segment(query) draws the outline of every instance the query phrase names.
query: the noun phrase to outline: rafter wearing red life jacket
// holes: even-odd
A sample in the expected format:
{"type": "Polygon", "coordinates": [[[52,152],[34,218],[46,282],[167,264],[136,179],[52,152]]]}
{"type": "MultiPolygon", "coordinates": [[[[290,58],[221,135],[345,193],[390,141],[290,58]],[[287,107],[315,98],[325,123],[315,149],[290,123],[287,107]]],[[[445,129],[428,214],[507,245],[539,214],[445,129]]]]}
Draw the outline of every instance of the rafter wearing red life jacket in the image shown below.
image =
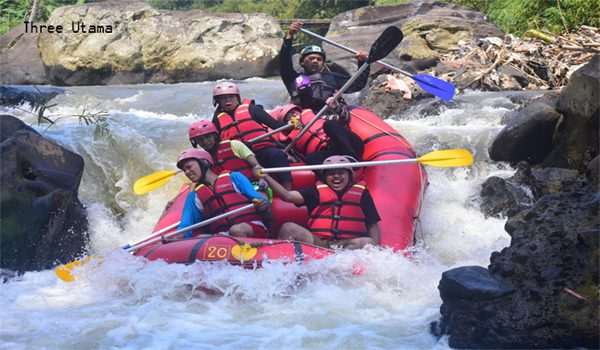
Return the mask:
{"type": "MultiPolygon", "coordinates": [[[[294,145],[294,149],[303,155],[307,155],[324,149],[329,141],[329,138],[323,129],[323,125],[325,121],[321,118],[314,123],[300,138],[294,145]]],[[[305,109],[301,112],[300,119],[302,125],[307,125],[315,116],[314,112],[310,109],[305,109]]],[[[297,129],[293,129],[287,136],[289,140],[294,139],[301,131],[297,129]]]]}
{"type": "Polygon", "coordinates": [[[361,199],[366,187],[365,182],[360,182],[351,186],[340,198],[335,191],[325,184],[321,182],[317,182],[317,187],[320,203],[309,215],[308,227],[312,234],[326,240],[332,240],[347,239],[368,236],[368,230],[365,220],[365,215],[361,208],[361,199]]]}
{"type": "Polygon", "coordinates": [[[212,158],[215,160],[215,164],[212,168],[213,171],[218,174],[227,171],[237,171],[241,173],[251,180],[256,180],[252,171],[252,166],[245,160],[237,157],[234,153],[231,147],[231,140],[222,140],[217,147],[216,156],[212,158]]]}
{"type": "MultiPolygon", "coordinates": [[[[196,187],[196,192],[198,199],[203,203],[203,211],[208,217],[212,217],[252,203],[252,201],[240,193],[236,191],[230,176],[230,172],[227,171],[219,174],[213,186],[202,184],[196,187]]],[[[253,208],[238,214],[229,216],[209,225],[210,232],[215,233],[226,231],[234,224],[256,221],[262,221],[255,208],[253,208]]]]}
{"type": "Polygon", "coordinates": [[[249,105],[254,102],[249,99],[244,99],[240,105],[236,108],[233,116],[223,111],[216,116],[219,124],[220,135],[220,139],[223,140],[237,139],[247,144],[254,152],[268,147],[276,147],[273,138],[269,137],[254,143],[248,141],[267,132],[267,129],[253,119],[249,111],[249,105]]]}

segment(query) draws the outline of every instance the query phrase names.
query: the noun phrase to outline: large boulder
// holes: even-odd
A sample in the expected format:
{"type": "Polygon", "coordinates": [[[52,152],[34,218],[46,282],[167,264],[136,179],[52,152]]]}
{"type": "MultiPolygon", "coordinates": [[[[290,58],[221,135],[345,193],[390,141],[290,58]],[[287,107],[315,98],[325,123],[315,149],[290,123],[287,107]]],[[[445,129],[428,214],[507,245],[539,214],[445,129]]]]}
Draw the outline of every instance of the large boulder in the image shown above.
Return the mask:
{"type": "Polygon", "coordinates": [[[78,188],[83,170],[83,159],[78,155],[46,139],[19,119],[9,115],[0,115],[0,177],[2,185],[0,193],[0,268],[21,271],[46,269],[62,262],[67,262],[82,254],[87,242],[87,220],[85,211],[77,196],[78,188]]]}
{"type": "Polygon", "coordinates": [[[544,161],[544,166],[572,168],[584,171],[588,163],[599,154],[600,94],[600,55],[596,55],[590,62],[573,73],[566,88],[562,92],[558,104],[558,111],[564,115],[564,121],[561,126],[557,144],[552,151],[544,161]]]}
{"type": "Polygon", "coordinates": [[[600,222],[598,214],[600,199],[599,193],[583,183],[572,191],[544,195],[532,208],[523,211],[508,220],[506,230],[512,237],[510,246],[492,254],[489,270],[472,272],[458,282],[449,283],[447,272],[440,283],[442,320],[431,329],[438,335],[448,335],[450,347],[487,349],[498,348],[540,349],[551,348],[597,348],[600,343],[599,294],[600,272],[599,268],[600,244],[598,229],[600,222]]]}
{"type": "MultiPolygon", "coordinates": [[[[174,82],[214,80],[221,78],[240,79],[257,76],[272,76],[278,71],[276,59],[281,45],[281,30],[277,20],[264,14],[210,13],[202,10],[182,11],[171,11],[157,10],[143,2],[106,1],[81,5],[57,8],[48,20],[48,24],[63,25],[64,33],[23,34],[21,40],[27,39],[27,43],[36,43],[40,53],[32,52],[31,57],[40,56],[47,75],[47,81],[55,85],[78,85],[174,82]]],[[[2,76],[2,83],[25,83],[27,78],[19,75],[18,70],[12,75],[2,76]]],[[[14,63],[18,69],[25,69],[15,54],[14,63]]]]}
{"type": "MultiPolygon", "coordinates": [[[[415,0],[401,5],[360,8],[337,15],[332,20],[327,37],[356,50],[363,50],[368,51],[374,41],[386,27],[393,25],[397,26],[404,32],[404,38],[396,50],[389,54],[385,61],[403,68],[407,62],[426,61],[438,58],[440,53],[452,52],[458,50],[458,42],[491,36],[503,36],[502,32],[494,25],[488,22],[482,14],[453,4],[431,0],[415,0]]],[[[331,60],[339,63],[349,70],[355,70],[355,62],[350,54],[341,50],[328,48],[327,53],[331,60]]]]}
{"type": "Polygon", "coordinates": [[[557,125],[562,115],[554,109],[556,98],[551,102],[544,100],[536,101],[528,105],[511,118],[506,125],[495,138],[489,149],[489,155],[492,160],[512,162],[527,161],[532,164],[540,163],[552,150],[555,131],[557,125]]]}

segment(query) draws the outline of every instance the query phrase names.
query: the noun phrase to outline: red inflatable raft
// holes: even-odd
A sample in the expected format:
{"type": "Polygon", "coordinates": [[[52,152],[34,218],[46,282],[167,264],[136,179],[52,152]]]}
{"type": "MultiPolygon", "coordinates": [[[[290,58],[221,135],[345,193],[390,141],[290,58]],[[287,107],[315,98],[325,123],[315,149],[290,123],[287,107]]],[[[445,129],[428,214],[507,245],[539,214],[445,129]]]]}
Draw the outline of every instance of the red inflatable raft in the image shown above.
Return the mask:
{"type": "MultiPolygon", "coordinates": [[[[168,240],[144,247],[135,252],[135,255],[143,256],[151,260],[162,259],[170,263],[192,263],[197,260],[206,261],[227,260],[233,264],[252,265],[260,265],[264,259],[285,259],[289,261],[306,261],[312,259],[321,259],[334,251],[308,244],[264,238],[238,238],[221,235],[211,235],[182,240],[168,240]]],[[[402,250],[413,244],[415,230],[424,191],[427,184],[427,176],[422,166],[417,163],[399,165],[367,167],[359,172],[359,176],[365,180],[381,217],[381,245],[397,250],[402,250]]],[[[365,142],[363,161],[416,158],[415,154],[408,142],[391,127],[374,114],[366,109],[358,107],[351,110],[350,128],[365,142]]],[[[272,207],[274,220],[273,229],[275,233],[284,222],[291,221],[306,226],[307,212],[305,207],[297,207],[274,197],[272,207]]],[[[174,231],[176,228],[167,228],[179,222],[188,187],[184,186],[167,212],[161,217],[154,230],[158,236],[174,231]]],[[[293,172],[293,188],[299,188],[314,185],[315,177],[311,171],[293,172]]]]}

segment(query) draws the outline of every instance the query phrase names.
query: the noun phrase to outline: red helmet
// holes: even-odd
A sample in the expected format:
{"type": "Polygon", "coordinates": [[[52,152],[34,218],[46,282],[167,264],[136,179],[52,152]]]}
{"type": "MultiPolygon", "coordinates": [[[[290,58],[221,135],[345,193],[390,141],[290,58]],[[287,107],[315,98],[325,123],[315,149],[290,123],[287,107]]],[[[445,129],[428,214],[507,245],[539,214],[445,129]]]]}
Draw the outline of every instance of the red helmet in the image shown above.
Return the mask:
{"type": "Polygon", "coordinates": [[[231,82],[218,82],[213,89],[213,104],[216,105],[217,103],[216,98],[217,96],[226,95],[236,95],[239,97],[240,93],[239,89],[236,84],[235,84],[231,82]]]}
{"type": "Polygon", "coordinates": [[[190,141],[195,138],[199,136],[208,135],[206,134],[214,133],[218,134],[218,131],[215,125],[211,121],[207,120],[200,120],[191,124],[191,125],[188,131],[188,134],[190,141]]]}
{"type": "MultiPolygon", "coordinates": [[[[323,161],[323,164],[350,164],[356,161],[354,157],[343,155],[334,155],[327,158],[323,161]]],[[[343,168],[350,171],[351,175],[355,173],[354,172],[353,168],[349,167],[347,168],[343,168]]],[[[327,171],[327,169],[324,169],[323,173],[327,171]]]]}
{"type": "Polygon", "coordinates": [[[270,113],[271,116],[275,119],[279,121],[284,121],[285,117],[290,111],[295,110],[301,111],[301,107],[294,104],[286,104],[288,105],[279,106],[275,107],[270,113]]]}
{"type": "Polygon", "coordinates": [[[201,148],[191,148],[182,152],[179,156],[177,162],[177,167],[182,170],[182,165],[181,163],[185,160],[190,159],[194,159],[199,160],[202,164],[202,161],[208,162],[211,167],[214,163],[212,157],[208,152],[201,148]]]}

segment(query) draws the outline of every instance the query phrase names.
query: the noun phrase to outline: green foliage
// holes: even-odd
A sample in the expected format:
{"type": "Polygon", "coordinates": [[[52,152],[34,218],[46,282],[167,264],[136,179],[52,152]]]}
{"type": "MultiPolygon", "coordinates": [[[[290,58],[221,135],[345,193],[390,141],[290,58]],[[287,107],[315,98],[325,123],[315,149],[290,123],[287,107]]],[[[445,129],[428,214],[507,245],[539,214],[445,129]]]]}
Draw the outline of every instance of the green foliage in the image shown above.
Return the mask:
{"type": "Polygon", "coordinates": [[[490,20],[507,32],[517,34],[521,34],[529,29],[545,30],[556,33],[575,29],[582,25],[600,27],[600,0],[450,0],[450,2],[455,3],[478,10],[489,16],[490,20]]]}
{"type": "Polygon", "coordinates": [[[258,13],[265,13],[277,18],[284,19],[300,18],[313,19],[329,18],[334,16],[339,13],[356,8],[370,5],[373,0],[171,0],[147,0],[148,3],[157,8],[174,10],[203,9],[215,12],[258,13]]]}
{"type": "Polygon", "coordinates": [[[3,34],[8,31],[13,27],[17,25],[22,22],[25,17],[28,13],[29,9],[29,5],[28,1],[8,0],[0,0],[0,34],[3,34]]]}
{"type": "Polygon", "coordinates": [[[373,6],[389,6],[398,5],[406,3],[407,3],[411,0],[374,0],[373,6]]]}
{"type": "MultiPolygon", "coordinates": [[[[0,35],[4,34],[12,28],[22,23],[27,20],[32,6],[33,0],[0,0],[0,35]]],[[[39,6],[36,21],[46,21],[54,10],[59,7],[63,6],[81,4],[92,2],[95,0],[39,0],[39,6]]]]}

